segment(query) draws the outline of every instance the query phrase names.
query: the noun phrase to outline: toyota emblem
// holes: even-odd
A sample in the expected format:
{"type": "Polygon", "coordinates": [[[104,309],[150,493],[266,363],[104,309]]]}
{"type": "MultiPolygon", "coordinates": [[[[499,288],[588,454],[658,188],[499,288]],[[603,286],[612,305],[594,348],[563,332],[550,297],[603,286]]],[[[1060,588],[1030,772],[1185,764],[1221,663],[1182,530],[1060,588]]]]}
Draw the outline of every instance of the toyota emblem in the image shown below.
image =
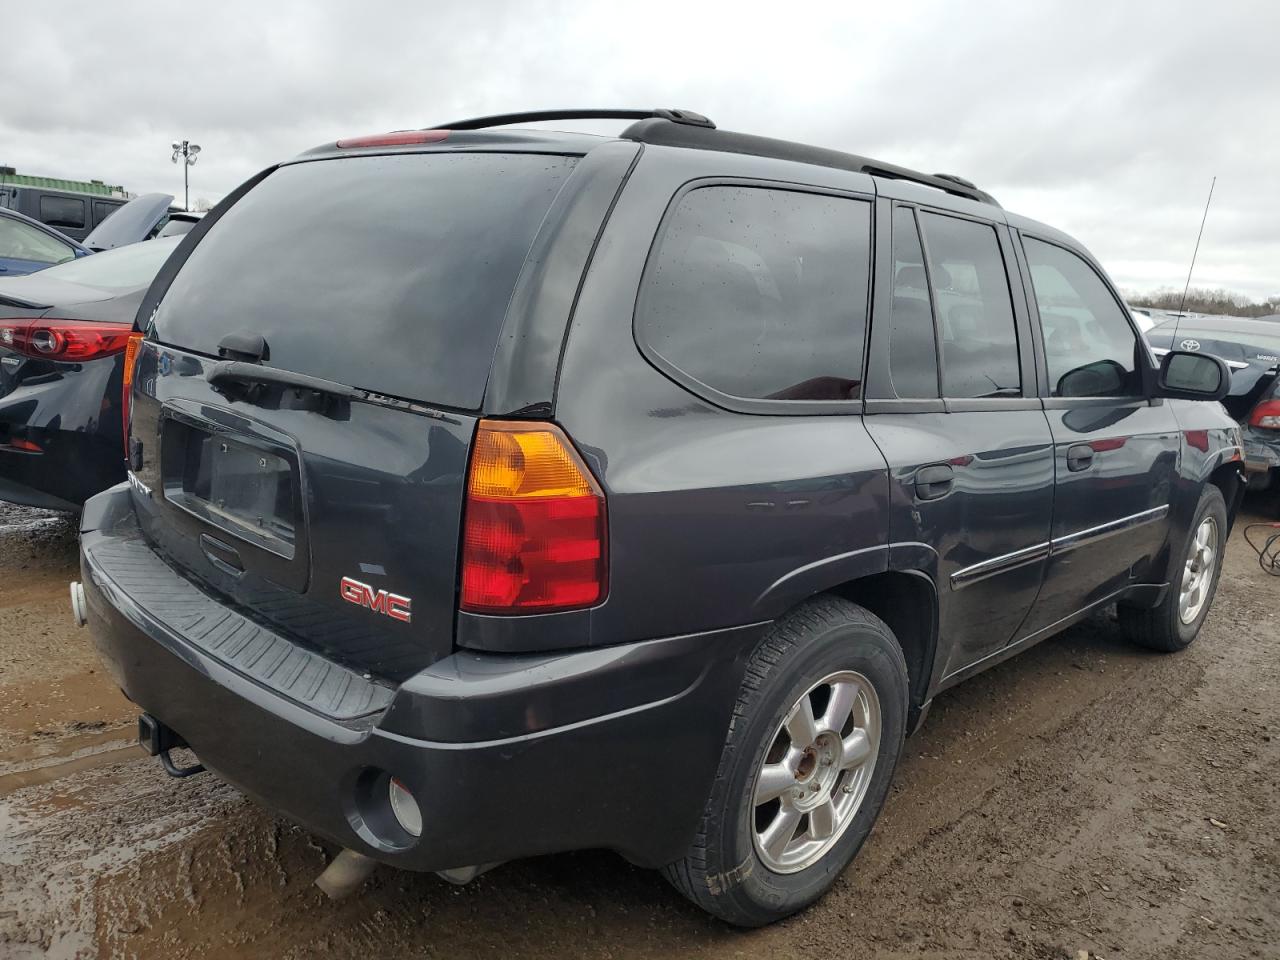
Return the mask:
{"type": "Polygon", "coordinates": [[[1180,344],[1180,349],[1193,352],[1199,350],[1201,345],[1196,339],[1185,339],[1180,344]]]}

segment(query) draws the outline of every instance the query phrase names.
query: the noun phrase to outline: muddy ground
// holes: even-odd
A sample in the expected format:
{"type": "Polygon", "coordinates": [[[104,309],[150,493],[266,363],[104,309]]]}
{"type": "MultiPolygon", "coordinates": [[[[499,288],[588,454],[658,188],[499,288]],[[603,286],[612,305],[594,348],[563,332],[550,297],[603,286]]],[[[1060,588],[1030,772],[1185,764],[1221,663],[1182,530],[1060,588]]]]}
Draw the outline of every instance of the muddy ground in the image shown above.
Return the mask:
{"type": "MultiPolygon", "coordinates": [[[[818,906],[769,930],[736,932],[698,913],[659,879],[604,852],[566,855],[507,865],[460,889],[428,876],[379,870],[358,898],[331,905],[310,883],[333,852],[302,830],[277,820],[210,776],[173,781],[131,744],[134,712],[98,667],[84,632],[72,628],[65,584],[76,576],[74,529],[63,517],[0,507],[0,959],[28,958],[471,957],[481,956],[790,958],[883,957],[1073,958],[1082,950],[1103,958],[1280,958],[1280,579],[1263,575],[1236,528],[1217,602],[1199,642],[1182,655],[1160,656],[1128,647],[1105,617],[1082,625],[941,696],[924,730],[910,741],[884,814],[854,866],[818,906]]],[[[1249,502],[1250,520],[1275,515],[1276,503],[1249,502]]]]}

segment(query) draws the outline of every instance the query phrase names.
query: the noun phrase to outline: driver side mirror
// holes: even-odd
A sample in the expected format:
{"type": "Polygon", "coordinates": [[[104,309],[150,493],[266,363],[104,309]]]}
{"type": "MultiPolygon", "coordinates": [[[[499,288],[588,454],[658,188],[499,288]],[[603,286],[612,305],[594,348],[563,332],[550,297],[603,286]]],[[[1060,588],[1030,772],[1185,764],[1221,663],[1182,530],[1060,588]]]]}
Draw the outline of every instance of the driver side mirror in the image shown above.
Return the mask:
{"type": "Polygon", "coordinates": [[[1230,387],[1230,372],[1225,362],[1219,358],[1211,355],[1181,351],[1172,351],[1162,356],[1158,375],[1156,396],[1180,399],[1219,401],[1227,395],[1230,387]]]}

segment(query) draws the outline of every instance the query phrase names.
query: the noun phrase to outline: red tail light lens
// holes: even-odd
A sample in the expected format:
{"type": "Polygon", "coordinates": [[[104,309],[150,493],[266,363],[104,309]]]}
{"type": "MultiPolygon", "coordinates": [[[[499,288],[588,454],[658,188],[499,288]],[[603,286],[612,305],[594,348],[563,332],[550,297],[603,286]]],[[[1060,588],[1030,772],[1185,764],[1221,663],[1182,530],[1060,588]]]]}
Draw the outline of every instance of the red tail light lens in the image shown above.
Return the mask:
{"type": "Polygon", "coordinates": [[[1258,404],[1251,413],[1248,421],[1250,425],[1266,429],[1280,429],[1280,399],[1272,399],[1258,404]]]}
{"type": "Polygon", "coordinates": [[[482,421],[472,448],[464,522],[461,580],[461,609],[479,613],[525,613],[557,611],[591,606],[601,601],[606,593],[606,519],[604,494],[562,431],[552,424],[482,421]]]}
{"type": "Polygon", "coordinates": [[[337,140],[336,146],[343,149],[409,145],[444,141],[451,131],[445,130],[414,130],[362,136],[337,140]]]}
{"type": "Polygon", "coordinates": [[[134,378],[134,370],[139,349],[143,339],[143,333],[129,331],[127,340],[123,365],[122,390],[122,420],[125,458],[127,463],[129,457],[129,438],[131,389],[134,378]]]}
{"type": "Polygon", "coordinates": [[[0,346],[37,358],[68,362],[86,361],[114,354],[125,350],[131,331],[129,327],[124,325],[41,319],[0,320],[0,346]]]}

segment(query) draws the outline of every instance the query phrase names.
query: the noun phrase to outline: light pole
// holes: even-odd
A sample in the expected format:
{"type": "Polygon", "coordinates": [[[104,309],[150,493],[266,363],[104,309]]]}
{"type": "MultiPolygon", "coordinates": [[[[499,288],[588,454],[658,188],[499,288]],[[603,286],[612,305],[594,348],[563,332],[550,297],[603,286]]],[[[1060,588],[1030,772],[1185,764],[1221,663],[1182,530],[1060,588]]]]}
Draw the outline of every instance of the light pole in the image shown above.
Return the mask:
{"type": "Polygon", "coordinates": [[[184,140],[180,142],[174,140],[172,147],[173,152],[171,158],[173,163],[183,162],[184,182],[184,210],[189,210],[189,197],[188,168],[194,165],[201,150],[200,145],[184,140]]]}

